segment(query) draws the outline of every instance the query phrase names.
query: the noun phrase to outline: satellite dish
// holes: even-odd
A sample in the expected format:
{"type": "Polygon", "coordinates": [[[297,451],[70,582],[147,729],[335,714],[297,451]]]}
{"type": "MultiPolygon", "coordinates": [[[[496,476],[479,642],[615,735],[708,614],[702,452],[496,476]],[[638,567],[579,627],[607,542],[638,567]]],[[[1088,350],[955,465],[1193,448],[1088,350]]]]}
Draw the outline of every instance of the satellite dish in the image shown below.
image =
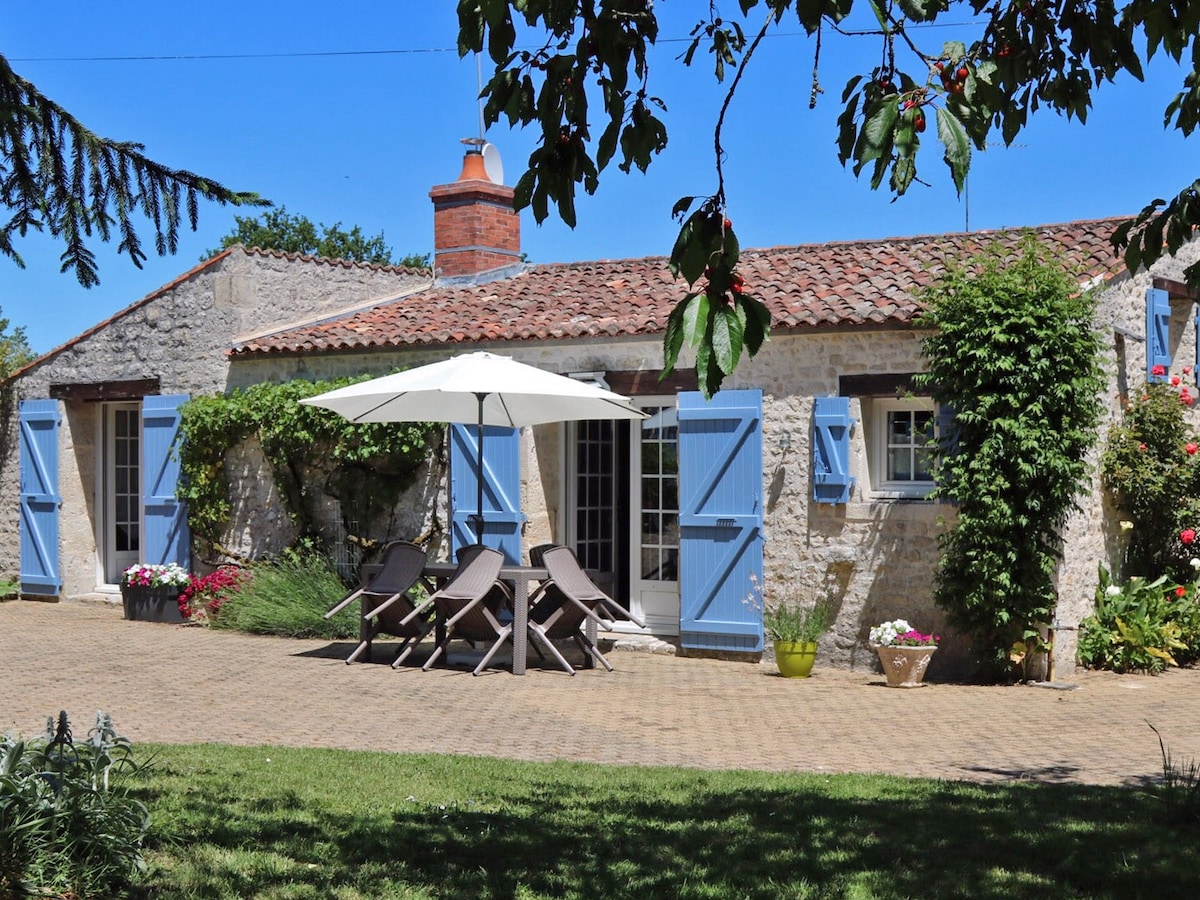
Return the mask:
{"type": "Polygon", "coordinates": [[[482,153],[486,174],[491,181],[496,184],[503,184],[504,174],[500,153],[496,147],[490,143],[484,143],[482,149],[482,153]]]}

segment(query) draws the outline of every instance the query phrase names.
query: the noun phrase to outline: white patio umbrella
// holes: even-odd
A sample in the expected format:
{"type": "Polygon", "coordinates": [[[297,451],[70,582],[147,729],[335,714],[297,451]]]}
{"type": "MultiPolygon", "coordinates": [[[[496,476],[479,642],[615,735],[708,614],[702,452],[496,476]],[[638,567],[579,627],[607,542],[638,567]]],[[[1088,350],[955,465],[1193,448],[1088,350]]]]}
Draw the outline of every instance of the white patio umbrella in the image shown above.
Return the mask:
{"type": "Polygon", "coordinates": [[[515,427],[561,421],[604,419],[643,419],[647,415],[623,396],[583,381],[566,377],[487,352],[475,352],[352,385],[299,401],[303,403],[328,408],[355,422],[387,422],[418,421],[476,424],[478,429],[478,513],[470,518],[478,540],[483,538],[483,429],[485,425],[515,427]]]}

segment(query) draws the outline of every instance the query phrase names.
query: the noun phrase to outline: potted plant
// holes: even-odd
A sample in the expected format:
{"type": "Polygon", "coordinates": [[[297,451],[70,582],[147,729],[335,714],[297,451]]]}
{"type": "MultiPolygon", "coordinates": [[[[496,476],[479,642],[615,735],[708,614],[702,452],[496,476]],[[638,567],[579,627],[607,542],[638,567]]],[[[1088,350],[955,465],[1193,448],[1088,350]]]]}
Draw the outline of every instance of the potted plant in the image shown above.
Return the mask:
{"type": "Polygon", "coordinates": [[[869,634],[869,641],[877,650],[889,687],[912,688],[924,686],[923,678],[941,635],[922,633],[903,619],[896,619],[873,627],[869,634]]]}
{"type": "Polygon", "coordinates": [[[762,589],[753,577],[754,591],[750,599],[750,605],[762,610],[764,632],[771,640],[778,669],[784,677],[808,677],[814,665],[820,636],[832,626],[835,610],[832,600],[824,598],[809,606],[799,601],[786,599],[768,603],[763,601],[762,589]]]}
{"type": "Polygon", "coordinates": [[[122,575],[121,588],[125,619],[175,623],[181,623],[185,620],[178,606],[179,593],[190,583],[190,574],[178,564],[139,564],[126,568],[122,575]]]}

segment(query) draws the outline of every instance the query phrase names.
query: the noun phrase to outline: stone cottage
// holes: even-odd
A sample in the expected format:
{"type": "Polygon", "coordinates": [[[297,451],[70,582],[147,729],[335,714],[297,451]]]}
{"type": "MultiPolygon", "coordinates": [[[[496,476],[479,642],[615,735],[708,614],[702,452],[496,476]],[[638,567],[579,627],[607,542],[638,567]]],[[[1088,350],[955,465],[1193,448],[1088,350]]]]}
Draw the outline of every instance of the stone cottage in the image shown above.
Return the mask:
{"type": "MultiPolygon", "coordinates": [[[[5,567],[20,570],[26,593],[63,596],[109,589],[135,555],[149,562],[183,552],[171,490],[167,414],[183,397],[270,381],[386,372],[481,348],[602,385],[633,398],[649,415],[643,422],[589,422],[539,426],[484,443],[513,462],[489,465],[488,519],[512,523],[494,538],[512,556],[550,539],[573,546],[586,566],[605,572],[610,590],[644,617],[650,632],[695,650],[756,652],[762,648],[761,622],[746,602],[753,573],[775,596],[832,596],[840,612],[823,652],[837,666],[874,665],[866,631],[878,621],[904,615],[928,631],[944,624],[931,598],[938,534],[952,508],[924,499],[934,485],[919,463],[920,438],[939,414],[932,401],[909,391],[911,375],[923,369],[915,294],[951,262],[997,242],[1015,252],[1023,232],[979,232],[743,251],[740,267],[748,285],[773,311],[772,339],[706,402],[686,367],[660,381],[662,332],[681,291],[662,257],[533,266],[520,263],[519,217],[511,210],[512,189],[489,181],[475,153],[469,151],[459,180],[433,189],[436,276],[235,249],[222,254],[19,372],[20,435],[1,474],[5,567]]],[[[1105,336],[1111,406],[1154,365],[1195,363],[1195,299],[1182,284],[1182,269],[1198,255],[1194,245],[1148,272],[1128,273],[1108,243],[1117,218],[1036,227],[1033,233],[1085,286],[1102,289],[1097,326],[1105,336]]],[[[1061,568],[1054,663],[1061,674],[1073,667],[1075,627],[1091,606],[1097,561],[1110,559],[1115,541],[1097,482],[1067,529],[1068,552],[1061,568]]],[[[473,458],[449,442],[450,488],[423,493],[398,520],[409,533],[375,534],[380,539],[411,537],[434,517],[450,524],[447,551],[461,540],[452,524],[475,506],[455,499],[473,458]]],[[[271,526],[261,518],[254,528],[231,522],[230,546],[244,546],[271,526]]],[[[235,482],[235,491],[261,490],[250,478],[235,482]]]]}

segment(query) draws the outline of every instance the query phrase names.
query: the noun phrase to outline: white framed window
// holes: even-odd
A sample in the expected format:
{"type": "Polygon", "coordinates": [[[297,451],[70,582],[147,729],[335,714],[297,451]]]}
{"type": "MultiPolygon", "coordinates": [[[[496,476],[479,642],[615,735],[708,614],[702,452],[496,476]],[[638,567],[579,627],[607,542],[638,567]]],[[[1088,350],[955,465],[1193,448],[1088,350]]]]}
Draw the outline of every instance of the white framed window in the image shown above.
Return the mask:
{"type": "Polygon", "coordinates": [[[925,397],[877,398],[869,401],[870,415],[868,420],[869,464],[873,497],[879,499],[898,498],[924,498],[935,486],[932,470],[933,457],[929,443],[934,439],[937,420],[937,409],[933,399],[925,397]]]}

